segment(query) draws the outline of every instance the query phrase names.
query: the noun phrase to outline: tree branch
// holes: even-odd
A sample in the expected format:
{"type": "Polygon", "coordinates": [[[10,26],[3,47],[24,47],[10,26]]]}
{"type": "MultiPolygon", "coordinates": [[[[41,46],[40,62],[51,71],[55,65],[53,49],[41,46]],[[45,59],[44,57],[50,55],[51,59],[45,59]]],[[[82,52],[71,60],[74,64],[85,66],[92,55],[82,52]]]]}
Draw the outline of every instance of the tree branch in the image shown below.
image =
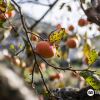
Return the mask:
{"type": "Polygon", "coordinates": [[[29,29],[31,30],[35,28],[41,21],[43,18],[44,20],[44,18],[52,9],[59,0],[56,0],[45,13],[39,20],[35,22],[36,23],[32,25],[29,29]]]}
{"type": "Polygon", "coordinates": [[[33,3],[39,5],[45,6],[49,6],[49,7],[53,4],[45,4],[38,2],[30,0],[31,1],[27,0],[29,1],[22,1],[16,2],[21,4],[26,3],[33,3]]]}

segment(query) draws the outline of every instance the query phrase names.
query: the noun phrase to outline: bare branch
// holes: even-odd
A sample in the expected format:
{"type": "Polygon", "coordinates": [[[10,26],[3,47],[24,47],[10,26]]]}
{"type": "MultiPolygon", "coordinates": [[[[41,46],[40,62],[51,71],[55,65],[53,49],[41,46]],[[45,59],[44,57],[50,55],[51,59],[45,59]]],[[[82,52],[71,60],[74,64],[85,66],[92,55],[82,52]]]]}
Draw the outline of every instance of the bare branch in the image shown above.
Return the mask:
{"type": "Polygon", "coordinates": [[[21,1],[17,2],[18,4],[29,3],[33,3],[38,5],[47,6],[51,6],[53,4],[45,4],[38,2],[30,0],[31,1],[27,0],[29,1],[21,1]]]}
{"type": "Polygon", "coordinates": [[[45,19],[44,18],[52,9],[59,0],[56,0],[45,13],[39,20],[35,22],[36,23],[32,25],[29,29],[31,30],[35,28],[41,21],[41,20],[45,19]]]}

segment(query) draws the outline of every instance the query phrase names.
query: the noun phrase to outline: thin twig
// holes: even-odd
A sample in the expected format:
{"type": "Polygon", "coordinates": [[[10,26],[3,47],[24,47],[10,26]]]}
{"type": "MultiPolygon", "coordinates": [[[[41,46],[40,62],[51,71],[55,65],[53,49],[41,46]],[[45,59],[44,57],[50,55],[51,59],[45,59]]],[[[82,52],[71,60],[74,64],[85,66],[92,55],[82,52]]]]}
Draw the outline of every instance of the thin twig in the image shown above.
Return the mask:
{"type": "MultiPolygon", "coordinates": [[[[53,95],[49,89],[46,84],[41,70],[40,67],[38,67],[42,80],[45,87],[50,97],[53,97],[57,99],[60,97],[58,97],[54,95],[53,95]]],[[[37,62],[37,66],[40,66],[38,64],[37,62]]]]}
{"type": "Polygon", "coordinates": [[[80,0],[80,5],[85,14],[86,15],[87,15],[83,6],[82,1],[83,0],[80,0]]]}
{"type": "Polygon", "coordinates": [[[34,89],[33,85],[34,79],[34,73],[36,65],[36,62],[34,62],[32,72],[32,86],[34,89]]]}
{"type": "Polygon", "coordinates": [[[28,31],[28,33],[32,34],[44,41],[44,39],[40,36],[36,34],[33,32],[28,31]]]}
{"type": "Polygon", "coordinates": [[[29,1],[19,1],[18,3],[22,4],[25,3],[33,3],[38,5],[47,6],[51,6],[53,4],[45,4],[38,2],[31,0],[29,1]]]}
{"type": "Polygon", "coordinates": [[[41,21],[43,18],[44,20],[44,18],[49,12],[49,11],[53,10],[52,9],[59,0],[55,0],[55,1],[52,5],[51,7],[50,5],[50,7],[45,13],[39,20],[35,22],[36,23],[32,25],[29,29],[31,30],[35,28],[41,21]]]}
{"type": "Polygon", "coordinates": [[[15,33],[17,33],[17,32],[14,26],[6,16],[4,13],[3,16],[4,16],[7,21],[8,19],[8,21],[15,33]]]}
{"type": "Polygon", "coordinates": [[[25,32],[27,40],[32,50],[35,60],[36,60],[35,53],[34,51],[31,43],[27,33],[28,33],[27,29],[24,22],[25,22],[22,14],[20,6],[13,0],[11,1],[16,5],[19,10],[20,15],[23,28],[25,32]]]}
{"type": "MultiPolygon", "coordinates": [[[[51,92],[48,88],[46,84],[41,70],[40,67],[38,67],[42,80],[45,87],[47,91],[47,92],[51,94],[51,92]]],[[[37,65],[38,65],[38,64],[37,63],[37,65]]]]}
{"type": "MultiPolygon", "coordinates": [[[[68,67],[67,65],[66,68],[57,67],[48,63],[42,56],[35,52],[48,66],[50,66],[55,69],[64,70],[77,71],[93,71],[88,69],[90,68],[80,69],[73,69],[70,65],[70,63],[68,67]]],[[[94,70],[93,72],[95,72],[94,70]]]]}
{"type": "Polygon", "coordinates": [[[24,29],[27,40],[32,50],[35,61],[36,63],[37,59],[36,61],[36,56],[33,48],[29,38],[28,36],[28,32],[24,22],[25,22],[22,14],[20,6],[13,0],[12,1],[17,7],[19,11],[21,19],[21,21],[23,28],[24,29]]]}
{"type": "Polygon", "coordinates": [[[23,50],[21,50],[15,54],[15,56],[19,55],[22,51],[23,52],[26,47],[25,45],[22,49],[23,50]]]}
{"type": "MultiPolygon", "coordinates": [[[[36,57],[35,52],[33,48],[27,33],[28,33],[27,29],[26,29],[23,17],[20,6],[13,0],[12,0],[14,4],[18,7],[21,19],[21,20],[23,27],[24,30],[27,38],[27,40],[32,50],[35,61],[35,62],[39,69],[39,65],[38,65],[36,57]]],[[[49,89],[48,89],[44,80],[44,78],[40,69],[39,70],[39,71],[41,75],[41,77],[46,88],[48,92],[49,93],[50,93],[49,89]]],[[[33,70],[34,72],[34,69],[33,70]]],[[[33,79],[32,78],[32,80],[33,80],[33,79]]]]}

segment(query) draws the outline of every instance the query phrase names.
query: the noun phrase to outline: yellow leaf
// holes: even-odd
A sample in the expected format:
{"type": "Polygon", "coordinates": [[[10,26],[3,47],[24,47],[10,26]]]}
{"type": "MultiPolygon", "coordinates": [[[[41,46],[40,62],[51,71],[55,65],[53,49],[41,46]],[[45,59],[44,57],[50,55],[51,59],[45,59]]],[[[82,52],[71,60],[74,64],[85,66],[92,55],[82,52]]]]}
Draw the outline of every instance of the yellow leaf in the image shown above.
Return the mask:
{"type": "Polygon", "coordinates": [[[7,5],[6,4],[3,0],[0,2],[0,12],[5,13],[7,5]]]}
{"type": "Polygon", "coordinates": [[[88,64],[90,65],[94,63],[97,59],[98,58],[98,54],[96,50],[94,49],[90,51],[87,57],[88,59],[88,64]]]}
{"type": "Polygon", "coordinates": [[[61,59],[63,59],[64,60],[68,58],[68,54],[66,50],[66,52],[60,51],[60,53],[61,57],[60,55],[61,59]]]}
{"type": "Polygon", "coordinates": [[[83,48],[83,52],[86,57],[88,57],[88,56],[90,52],[90,46],[86,43],[85,43],[83,48]]]}
{"type": "Polygon", "coordinates": [[[52,43],[59,43],[62,39],[65,33],[66,33],[64,28],[62,28],[53,32],[51,32],[51,34],[49,36],[49,42],[52,43]]]}
{"type": "Polygon", "coordinates": [[[86,78],[86,82],[94,88],[94,89],[99,90],[100,90],[100,81],[95,78],[97,77],[90,76],[86,78]]]}
{"type": "Polygon", "coordinates": [[[28,71],[30,70],[25,69],[23,75],[24,73],[24,78],[26,82],[31,83],[32,81],[32,74],[28,71]]]}
{"type": "Polygon", "coordinates": [[[100,90],[100,76],[96,74],[93,73],[95,72],[85,71],[81,71],[80,74],[86,81],[87,83],[95,89],[98,90],[100,90]]]}
{"type": "Polygon", "coordinates": [[[12,43],[10,46],[10,49],[15,49],[15,47],[12,43]]]}

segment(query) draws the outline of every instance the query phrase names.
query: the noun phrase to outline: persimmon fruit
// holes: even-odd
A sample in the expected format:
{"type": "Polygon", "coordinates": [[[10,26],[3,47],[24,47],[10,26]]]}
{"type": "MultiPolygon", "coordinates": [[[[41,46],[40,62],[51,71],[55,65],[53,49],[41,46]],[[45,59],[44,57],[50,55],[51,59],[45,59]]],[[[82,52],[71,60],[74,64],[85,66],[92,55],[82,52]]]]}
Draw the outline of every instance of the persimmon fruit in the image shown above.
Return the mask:
{"type": "Polygon", "coordinates": [[[30,39],[33,41],[37,41],[38,39],[38,37],[34,35],[33,36],[32,34],[30,39]]]}
{"type": "Polygon", "coordinates": [[[54,56],[54,53],[53,46],[50,45],[48,41],[40,41],[36,46],[36,52],[45,58],[50,58],[54,56]]]}
{"type": "Polygon", "coordinates": [[[78,24],[80,27],[84,26],[88,24],[88,21],[84,19],[79,19],[78,24]]]}
{"type": "Polygon", "coordinates": [[[74,26],[72,25],[71,24],[68,28],[69,31],[73,31],[74,30],[74,26]]]}
{"type": "Polygon", "coordinates": [[[69,38],[66,43],[69,48],[76,48],[78,45],[78,40],[75,38],[69,38]]]}

